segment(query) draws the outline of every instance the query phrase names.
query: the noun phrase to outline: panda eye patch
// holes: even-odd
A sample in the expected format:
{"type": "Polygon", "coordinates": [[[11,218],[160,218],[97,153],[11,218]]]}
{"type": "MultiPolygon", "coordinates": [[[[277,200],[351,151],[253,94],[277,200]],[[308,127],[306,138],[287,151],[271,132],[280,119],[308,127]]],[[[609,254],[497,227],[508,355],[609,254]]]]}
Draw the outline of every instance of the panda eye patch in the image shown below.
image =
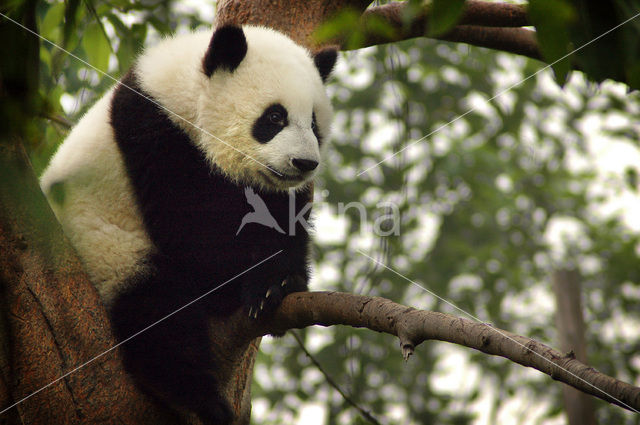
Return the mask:
{"type": "Polygon", "coordinates": [[[280,104],[275,103],[269,106],[265,109],[257,120],[253,123],[252,133],[253,137],[260,143],[267,143],[274,137],[284,128],[288,125],[288,114],[286,109],[280,104]]]}

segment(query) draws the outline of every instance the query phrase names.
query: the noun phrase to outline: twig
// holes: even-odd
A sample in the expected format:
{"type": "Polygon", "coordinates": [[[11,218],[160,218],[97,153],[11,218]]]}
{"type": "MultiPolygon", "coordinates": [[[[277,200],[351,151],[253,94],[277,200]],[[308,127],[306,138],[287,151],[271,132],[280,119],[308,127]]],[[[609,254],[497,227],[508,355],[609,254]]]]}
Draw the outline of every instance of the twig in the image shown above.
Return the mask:
{"type": "Polygon", "coordinates": [[[360,406],[348,395],[344,392],[317,360],[306,348],[303,342],[297,332],[291,332],[297,342],[301,348],[310,359],[311,361],[325,377],[327,383],[336,389],[346,402],[347,402],[357,409],[362,415],[366,419],[370,422],[377,425],[381,425],[379,421],[374,417],[367,410],[360,406]]]}
{"type": "Polygon", "coordinates": [[[45,119],[49,120],[64,127],[68,129],[72,128],[74,124],[70,121],[63,117],[59,115],[48,115],[43,113],[40,116],[45,119]]]}

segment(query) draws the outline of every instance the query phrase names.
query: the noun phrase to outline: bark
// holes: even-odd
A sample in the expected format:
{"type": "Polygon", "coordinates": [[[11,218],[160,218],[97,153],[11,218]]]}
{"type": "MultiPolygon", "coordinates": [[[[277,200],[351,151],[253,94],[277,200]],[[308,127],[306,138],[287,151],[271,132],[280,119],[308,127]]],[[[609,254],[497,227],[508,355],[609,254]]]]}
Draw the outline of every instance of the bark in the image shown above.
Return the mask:
{"type": "Polygon", "coordinates": [[[345,8],[352,8],[363,11],[371,1],[361,0],[305,0],[301,1],[291,0],[220,0],[218,6],[216,21],[217,25],[229,23],[242,24],[265,25],[288,34],[293,40],[302,45],[311,48],[316,47],[312,35],[318,26],[345,8]]]}
{"type": "Polygon", "coordinates": [[[6,349],[0,362],[2,380],[0,404],[2,410],[28,397],[9,412],[10,423],[106,423],[110,420],[131,424],[152,420],[157,424],[168,423],[165,412],[160,411],[137,390],[122,369],[117,351],[113,350],[63,379],[58,379],[116,344],[108,324],[106,313],[78,258],[65,238],[41,192],[36,178],[22,149],[17,145],[0,145],[0,271],[2,313],[1,346],[6,349]],[[48,385],[45,389],[30,397],[32,393],[48,385]]]}
{"type": "MultiPolygon", "coordinates": [[[[552,278],[556,300],[556,323],[558,331],[558,338],[561,350],[567,353],[573,353],[576,359],[582,362],[587,363],[587,350],[585,336],[585,328],[581,298],[582,293],[579,273],[575,270],[556,270],[553,274],[552,278]]],[[[563,397],[569,425],[596,425],[595,411],[592,399],[583,393],[567,386],[563,386],[563,397]]]]}

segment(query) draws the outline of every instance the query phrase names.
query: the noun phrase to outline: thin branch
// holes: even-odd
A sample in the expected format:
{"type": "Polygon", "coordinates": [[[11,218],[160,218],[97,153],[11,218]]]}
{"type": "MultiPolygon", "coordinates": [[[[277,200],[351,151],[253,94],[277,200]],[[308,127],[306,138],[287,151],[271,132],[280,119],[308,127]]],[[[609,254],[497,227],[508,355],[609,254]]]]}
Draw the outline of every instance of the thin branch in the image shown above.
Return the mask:
{"type": "Polygon", "coordinates": [[[426,340],[440,340],[472,348],[488,354],[500,356],[525,366],[534,368],[581,391],[635,412],[640,411],[640,389],[599,372],[575,359],[572,353],[563,354],[537,341],[481,323],[443,313],[416,310],[393,302],[387,299],[334,292],[306,292],[292,294],[285,298],[273,321],[254,323],[248,319],[236,318],[245,321],[240,327],[247,338],[274,333],[282,333],[289,329],[316,325],[327,326],[339,324],[365,328],[398,336],[405,359],[413,354],[415,347],[426,340]]]}
{"type": "Polygon", "coordinates": [[[350,396],[345,393],[317,360],[306,348],[303,342],[297,332],[291,332],[297,342],[301,348],[309,358],[311,361],[324,376],[328,384],[336,389],[346,402],[350,404],[358,410],[366,420],[377,425],[381,425],[377,419],[371,415],[371,413],[356,403],[350,396]]]}
{"type": "Polygon", "coordinates": [[[73,123],[64,117],[60,115],[55,115],[41,114],[40,116],[45,119],[49,120],[67,129],[71,129],[74,125],[74,123],[73,123]]]}

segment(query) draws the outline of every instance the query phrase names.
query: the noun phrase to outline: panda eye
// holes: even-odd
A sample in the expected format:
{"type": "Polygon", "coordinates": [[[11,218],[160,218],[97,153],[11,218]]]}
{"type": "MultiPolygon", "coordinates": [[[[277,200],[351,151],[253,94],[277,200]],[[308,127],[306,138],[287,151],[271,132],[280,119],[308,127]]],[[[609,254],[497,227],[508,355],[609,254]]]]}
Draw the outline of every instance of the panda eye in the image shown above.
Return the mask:
{"type": "Polygon", "coordinates": [[[269,113],[269,118],[270,122],[274,124],[283,125],[284,123],[284,118],[281,112],[277,111],[276,111],[269,113]]]}
{"type": "Polygon", "coordinates": [[[268,142],[274,138],[279,132],[289,125],[288,118],[288,113],[285,107],[278,103],[273,103],[265,109],[259,117],[254,121],[252,129],[252,134],[256,141],[263,144],[268,142]]]}

